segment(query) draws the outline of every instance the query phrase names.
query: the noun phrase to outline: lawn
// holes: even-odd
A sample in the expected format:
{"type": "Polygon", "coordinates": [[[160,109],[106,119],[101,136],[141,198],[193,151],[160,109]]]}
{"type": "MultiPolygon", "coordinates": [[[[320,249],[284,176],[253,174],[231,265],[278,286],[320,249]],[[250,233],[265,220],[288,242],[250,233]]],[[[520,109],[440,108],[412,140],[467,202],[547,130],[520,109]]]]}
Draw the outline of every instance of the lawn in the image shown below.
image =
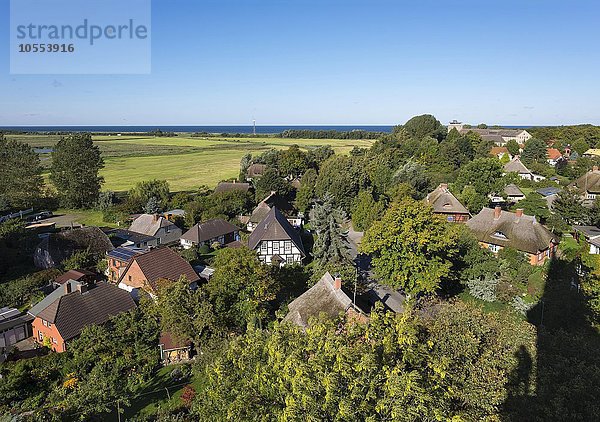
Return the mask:
{"type": "MultiPolygon", "coordinates": [[[[374,142],[369,140],[299,139],[287,139],[268,137],[245,138],[227,137],[194,137],[182,135],[175,137],[114,136],[103,135],[94,137],[95,144],[99,146],[105,161],[105,167],[100,173],[105,179],[104,190],[127,191],[138,182],[153,179],[166,179],[169,183],[172,191],[193,190],[203,185],[214,187],[219,181],[238,176],[240,159],[248,152],[257,155],[271,148],[282,149],[297,145],[306,150],[329,144],[338,154],[347,154],[354,146],[368,147],[374,142]]],[[[60,138],[56,135],[6,135],[10,139],[17,139],[36,147],[52,147],[60,138]]],[[[49,168],[50,162],[49,154],[44,154],[44,168],[49,168]]]]}

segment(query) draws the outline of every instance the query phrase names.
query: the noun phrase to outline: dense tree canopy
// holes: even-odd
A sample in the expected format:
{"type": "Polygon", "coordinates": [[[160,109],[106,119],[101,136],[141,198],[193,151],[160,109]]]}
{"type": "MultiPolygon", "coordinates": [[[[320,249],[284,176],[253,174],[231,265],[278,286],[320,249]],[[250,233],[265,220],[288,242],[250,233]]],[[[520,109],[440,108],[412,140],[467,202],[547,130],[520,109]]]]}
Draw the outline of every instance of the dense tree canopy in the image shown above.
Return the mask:
{"type": "Polygon", "coordinates": [[[351,261],[347,236],[347,230],[344,226],[346,222],[346,214],[341,208],[334,205],[334,200],[332,195],[326,194],[321,203],[317,203],[310,212],[310,218],[311,224],[317,235],[313,248],[313,257],[320,263],[342,263],[351,261]]]}
{"type": "Polygon", "coordinates": [[[99,148],[93,144],[90,134],[74,134],[62,138],[55,146],[52,155],[52,163],[50,179],[57,189],[61,202],[64,206],[77,208],[94,206],[97,202],[103,178],[98,174],[100,169],[104,167],[104,163],[99,148]]]}
{"type": "Polygon", "coordinates": [[[36,204],[42,194],[43,182],[39,157],[29,145],[13,140],[0,140],[0,198],[6,201],[8,206],[19,209],[27,208],[36,204]]]}
{"type": "Polygon", "coordinates": [[[441,280],[449,275],[452,265],[450,259],[456,251],[456,234],[442,221],[433,215],[431,209],[423,203],[408,199],[391,205],[381,220],[375,222],[365,234],[361,246],[362,251],[371,255],[375,273],[381,282],[403,290],[412,295],[420,293],[432,293],[438,288],[441,280]]]}

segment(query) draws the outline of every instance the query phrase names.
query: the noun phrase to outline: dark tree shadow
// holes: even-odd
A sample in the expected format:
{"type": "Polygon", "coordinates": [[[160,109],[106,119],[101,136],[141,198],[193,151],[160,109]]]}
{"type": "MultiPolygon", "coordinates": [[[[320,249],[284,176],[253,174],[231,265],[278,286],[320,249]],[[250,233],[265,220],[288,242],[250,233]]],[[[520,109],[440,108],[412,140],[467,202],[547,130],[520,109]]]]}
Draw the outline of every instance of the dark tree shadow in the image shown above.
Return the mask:
{"type": "Polygon", "coordinates": [[[577,263],[558,260],[551,263],[543,296],[539,303],[528,313],[528,321],[537,327],[537,356],[533,357],[524,347],[516,354],[519,364],[510,378],[508,396],[505,406],[505,415],[508,420],[521,421],[600,421],[600,337],[597,331],[592,327],[586,299],[578,287],[577,263]]]}

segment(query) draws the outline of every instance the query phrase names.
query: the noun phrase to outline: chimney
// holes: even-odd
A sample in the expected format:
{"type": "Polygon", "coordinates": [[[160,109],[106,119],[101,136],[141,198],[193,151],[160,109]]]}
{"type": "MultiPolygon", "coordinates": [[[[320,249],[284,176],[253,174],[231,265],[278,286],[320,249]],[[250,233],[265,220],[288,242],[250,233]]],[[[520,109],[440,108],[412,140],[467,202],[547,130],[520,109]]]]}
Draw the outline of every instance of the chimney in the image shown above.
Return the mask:
{"type": "Polygon", "coordinates": [[[342,279],[340,275],[336,275],[335,277],[334,275],[334,282],[333,287],[336,291],[337,290],[341,289],[342,283],[342,279]]]}
{"type": "Polygon", "coordinates": [[[64,293],[67,294],[71,293],[72,289],[71,288],[71,283],[69,279],[64,285],[64,293]]]}
{"type": "Polygon", "coordinates": [[[593,166],[592,170],[594,171],[598,171],[599,169],[600,168],[596,165],[594,166],[593,166]]]}
{"type": "Polygon", "coordinates": [[[153,214],[153,222],[157,222],[159,217],[159,215],[157,214],[153,214]]]}
{"type": "Polygon", "coordinates": [[[516,212],[516,216],[520,218],[521,217],[523,216],[523,211],[525,210],[521,209],[517,209],[516,212]]]}
{"type": "Polygon", "coordinates": [[[77,285],[77,291],[82,294],[87,292],[88,290],[88,285],[84,283],[81,283],[77,285]]]}
{"type": "Polygon", "coordinates": [[[448,184],[444,183],[441,183],[440,186],[441,189],[447,190],[448,188],[448,184]]]}
{"type": "Polygon", "coordinates": [[[501,214],[501,208],[500,206],[496,206],[494,210],[494,219],[499,219],[501,214]]]}

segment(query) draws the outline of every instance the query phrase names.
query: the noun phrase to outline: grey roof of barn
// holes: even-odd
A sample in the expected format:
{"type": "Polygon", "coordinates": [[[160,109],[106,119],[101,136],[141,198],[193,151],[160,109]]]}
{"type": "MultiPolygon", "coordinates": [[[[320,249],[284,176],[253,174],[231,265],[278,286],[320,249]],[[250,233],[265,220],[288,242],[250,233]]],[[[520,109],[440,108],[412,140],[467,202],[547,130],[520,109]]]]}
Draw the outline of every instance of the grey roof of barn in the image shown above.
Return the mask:
{"type": "Polygon", "coordinates": [[[249,183],[233,182],[220,182],[217,186],[214,191],[216,193],[235,191],[248,192],[251,186],[249,183]]]}
{"type": "Polygon", "coordinates": [[[541,188],[536,190],[536,192],[545,197],[546,197],[558,194],[562,189],[558,187],[547,187],[545,188],[541,188]]]}
{"type": "Polygon", "coordinates": [[[531,171],[523,164],[518,156],[516,156],[510,161],[504,165],[504,172],[508,173],[515,172],[513,173],[526,174],[531,174],[531,171]]]}
{"type": "Polygon", "coordinates": [[[65,341],[73,338],[80,334],[82,329],[89,325],[96,324],[100,325],[108,321],[110,317],[132,309],[136,306],[129,292],[104,282],[89,286],[88,290],[82,293],[76,290],[57,298],[49,305],[38,313],[38,317],[54,324],[65,341]]]}
{"type": "Polygon", "coordinates": [[[144,234],[150,236],[155,236],[160,228],[174,226],[174,223],[161,216],[154,214],[142,214],[134,220],[128,230],[138,233],[144,234]]]}
{"type": "Polygon", "coordinates": [[[294,229],[283,214],[279,211],[277,207],[272,207],[265,217],[250,234],[248,241],[248,245],[250,249],[255,249],[261,241],[276,240],[291,240],[304,256],[305,253],[300,235],[297,230],[294,229]]]}
{"type": "Polygon", "coordinates": [[[181,236],[181,239],[188,240],[197,243],[203,242],[241,230],[238,227],[222,219],[217,218],[205,221],[205,222],[196,224],[181,236]]]}
{"type": "Polygon", "coordinates": [[[445,184],[440,184],[436,189],[427,195],[426,200],[433,208],[434,212],[447,214],[451,213],[469,214],[469,212],[449,190],[445,184]]]}
{"type": "MultiPolygon", "coordinates": [[[[57,299],[67,294],[65,290],[65,284],[54,290],[48,295],[30,309],[29,309],[27,313],[35,317],[43,310],[51,304],[57,299]]],[[[71,284],[70,290],[72,291],[76,290],[77,286],[83,284],[75,280],[70,280],[67,282],[71,284]]]]}
{"type": "Polygon", "coordinates": [[[582,191],[586,191],[592,193],[600,193],[600,170],[591,170],[576,180],[572,185],[574,185],[582,191]]]}
{"type": "Polygon", "coordinates": [[[341,289],[334,289],[334,279],[330,273],[326,272],[318,282],[304,293],[293,301],[288,306],[288,313],[283,320],[293,323],[301,327],[306,328],[310,319],[324,313],[333,318],[337,317],[351,308],[357,310],[353,305],[352,301],[348,295],[341,289]]]}
{"type": "Polygon", "coordinates": [[[535,217],[523,214],[520,218],[515,213],[504,211],[500,211],[500,217],[495,219],[495,209],[483,208],[480,213],[472,217],[466,224],[477,237],[479,241],[504,247],[511,247],[521,251],[533,254],[546,250],[552,242],[557,244],[559,239],[542,225],[536,221],[535,217]]]}
{"type": "Polygon", "coordinates": [[[513,184],[508,184],[504,189],[504,193],[509,196],[520,196],[524,197],[525,196],[523,192],[519,189],[519,187],[513,184]]]}
{"type": "Polygon", "coordinates": [[[97,227],[90,226],[70,230],[66,230],[56,233],[52,233],[40,242],[34,254],[34,262],[37,267],[44,268],[49,268],[59,264],[77,251],[88,249],[92,254],[100,256],[113,249],[113,246],[108,237],[97,227]]]}

